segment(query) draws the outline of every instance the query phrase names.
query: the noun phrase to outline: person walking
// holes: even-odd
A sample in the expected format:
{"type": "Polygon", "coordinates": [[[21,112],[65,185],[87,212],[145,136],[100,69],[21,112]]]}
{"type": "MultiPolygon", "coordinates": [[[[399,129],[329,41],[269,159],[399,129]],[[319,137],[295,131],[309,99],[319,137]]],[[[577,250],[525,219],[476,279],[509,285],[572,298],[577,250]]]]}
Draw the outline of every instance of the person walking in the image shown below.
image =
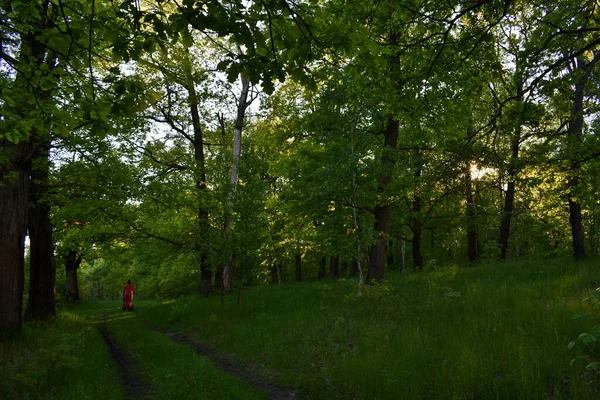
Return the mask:
{"type": "Polygon", "coordinates": [[[123,295],[123,310],[127,310],[132,311],[134,308],[132,302],[134,295],[135,289],[130,280],[128,280],[128,281],[124,288],[123,295]]]}

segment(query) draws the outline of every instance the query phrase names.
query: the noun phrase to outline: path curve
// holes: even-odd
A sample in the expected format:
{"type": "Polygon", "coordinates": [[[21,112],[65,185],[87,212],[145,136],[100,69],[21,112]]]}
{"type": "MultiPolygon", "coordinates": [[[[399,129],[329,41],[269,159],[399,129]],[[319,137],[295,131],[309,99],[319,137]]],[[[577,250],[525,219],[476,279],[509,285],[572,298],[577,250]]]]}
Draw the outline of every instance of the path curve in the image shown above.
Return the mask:
{"type": "Polygon", "coordinates": [[[222,370],[231,375],[242,378],[248,385],[267,394],[269,399],[274,400],[301,400],[296,390],[288,389],[266,381],[255,372],[245,367],[241,364],[203,344],[200,343],[180,333],[171,332],[165,329],[151,325],[150,328],[169,337],[174,341],[185,344],[191,348],[198,354],[207,357],[222,370]]]}

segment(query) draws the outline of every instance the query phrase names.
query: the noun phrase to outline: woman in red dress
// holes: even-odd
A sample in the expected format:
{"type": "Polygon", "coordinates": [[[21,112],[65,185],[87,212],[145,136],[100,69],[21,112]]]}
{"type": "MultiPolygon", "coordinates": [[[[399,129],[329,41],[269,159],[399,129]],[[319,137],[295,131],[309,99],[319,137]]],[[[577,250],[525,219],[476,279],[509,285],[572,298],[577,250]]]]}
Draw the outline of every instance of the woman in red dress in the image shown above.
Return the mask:
{"type": "Polygon", "coordinates": [[[133,306],[132,302],[134,295],[135,290],[133,285],[132,285],[130,280],[128,280],[128,281],[124,288],[123,295],[123,300],[124,304],[123,308],[126,310],[133,310],[133,306]]]}

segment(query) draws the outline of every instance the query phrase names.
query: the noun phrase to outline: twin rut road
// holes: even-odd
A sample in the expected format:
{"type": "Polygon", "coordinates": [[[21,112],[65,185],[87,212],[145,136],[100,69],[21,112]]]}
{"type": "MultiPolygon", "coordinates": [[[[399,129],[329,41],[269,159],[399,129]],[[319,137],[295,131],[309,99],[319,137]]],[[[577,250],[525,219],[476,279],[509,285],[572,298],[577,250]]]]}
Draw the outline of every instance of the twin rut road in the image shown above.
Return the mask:
{"type": "MultiPolygon", "coordinates": [[[[196,353],[207,358],[223,372],[241,379],[249,386],[264,393],[268,399],[277,400],[299,400],[300,398],[296,390],[282,387],[266,380],[254,371],[225,355],[180,333],[171,332],[163,328],[152,326],[147,327],[152,330],[160,333],[179,343],[185,344],[196,353]]],[[[104,323],[100,323],[98,329],[113,359],[120,371],[122,383],[126,390],[128,399],[141,399],[152,398],[152,383],[144,380],[140,372],[141,368],[137,366],[111,334],[104,323]]],[[[107,319],[104,315],[102,320],[107,319]]]]}

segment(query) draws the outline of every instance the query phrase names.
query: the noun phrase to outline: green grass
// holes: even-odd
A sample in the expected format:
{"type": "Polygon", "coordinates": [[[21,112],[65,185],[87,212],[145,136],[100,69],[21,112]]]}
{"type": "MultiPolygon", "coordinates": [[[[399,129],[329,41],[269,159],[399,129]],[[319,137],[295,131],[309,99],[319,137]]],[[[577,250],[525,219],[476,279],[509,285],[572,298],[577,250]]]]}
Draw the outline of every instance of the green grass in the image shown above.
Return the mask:
{"type": "Polygon", "coordinates": [[[578,265],[556,261],[551,263],[529,262],[471,268],[441,268],[433,272],[417,274],[391,275],[387,286],[365,288],[361,296],[356,296],[355,282],[322,282],[254,288],[243,293],[242,308],[237,306],[235,296],[227,296],[223,305],[218,298],[183,298],[151,308],[138,307],[139,317],[182,331],[223,351],[232,353],[265,374],[273,374],[283,384],[299,387],[306,398],[339,399],[351,398],[504,399],[574,399],[597,398],[598,394],[588,382],[592,379],[581,367],[570,367],[570,360],[583,349],[566,350],[568,343],[590,327],[590,321],[572,319],[573,315],[590,309],[583,301],[590,289],[600,286],[600,269],[592,262],[578,265]]]}
{"type": "MultiPolygon", "coordinates": [[[[147,397],[153,399],[246,399],[251,400],[265,399],[265,395],[250,388],[239,379],[226,374],[216,368],[207,358],[198,355],[186,345],[175,342],[165,335],[151,330],[141,322],[135,313],[124,313],[119,311],[110,315],[106,324],[110,332],[143,373],[141,378],[152,385],[147,397]]],[[[135,302],[136,308],[145,307],[153,302],[135,302]]],[[[119,307],[121,303],[115,303],[115,310],[119,307]]]]}
{"type": "MultiPolygon", "coordinates": [[[[205,357],[201,357],[188,347],[146,327],[136,314],[120,311],[121,303],[117,301],[87,302],[60,310],[56,324],[28,324],[21,339],[11,343],[0,343],[0,399],[122,399],[126,397],[126,389],[122,386],[120,373],[97,329],[98,324],[106,326],[124,354],[134,361],[139,377],[149,388],[142,393],[143,399],[264,399],[265,395],[251,388],[240,380],[219,370],[205,357]]],[[[156,302],[136,302],[136,306],[149,307],[156,302]]]]}
{"type": "Polygon", "coordinates": [[[263,396],[236,379],[226,375],[187,347],[147,328],[146,322],[179,331],[236,358],[260,374],[283,385],[299,388],[303,399],[594,399],[600,396],[598,374],[584,370],[585,365],[570,365],[570,360],[589,351],[578,345],[570,352],[567,344],[596,323],[590,320],[572,318],[574,314],[594,312],[584,298],[600,284],[600,269],[594,261],[578,264],[558,260],[551,262],[524,262],[504,265],[492,264],[469,268],[446,267],[418,274],[392,274],[385,285],[364,287],[360,296],[353,281],[346,280],[257,287],[242,292],[242,305],[238,307],[236,293],[222,298],[183,297],[164,301],[136,301],[135,313],[120,312],[120,302],[95,302],[60,310],[57,325],[27,325],[22,341],[0,345],[0,399],[118,399],[125,394],[119,383],[119,375],[95,326],[103,319],[111,333],[140,368],[140,376],[152,385],[148,398],[258,399],[263,396]]]}
{"type": "Polygon", "coordinates": [[[58,399],[62,400],[79,399],[123,399],[123,391],[119,383],[118,372],[97,330],[92,327],[90,321],[80,315],[74,313],[72,309],[61,309],[58,314],[56,323],[52,324],[41,323],[25,325],[23,336],[16,342],[0,343],[0,399],[58,399]]]}

